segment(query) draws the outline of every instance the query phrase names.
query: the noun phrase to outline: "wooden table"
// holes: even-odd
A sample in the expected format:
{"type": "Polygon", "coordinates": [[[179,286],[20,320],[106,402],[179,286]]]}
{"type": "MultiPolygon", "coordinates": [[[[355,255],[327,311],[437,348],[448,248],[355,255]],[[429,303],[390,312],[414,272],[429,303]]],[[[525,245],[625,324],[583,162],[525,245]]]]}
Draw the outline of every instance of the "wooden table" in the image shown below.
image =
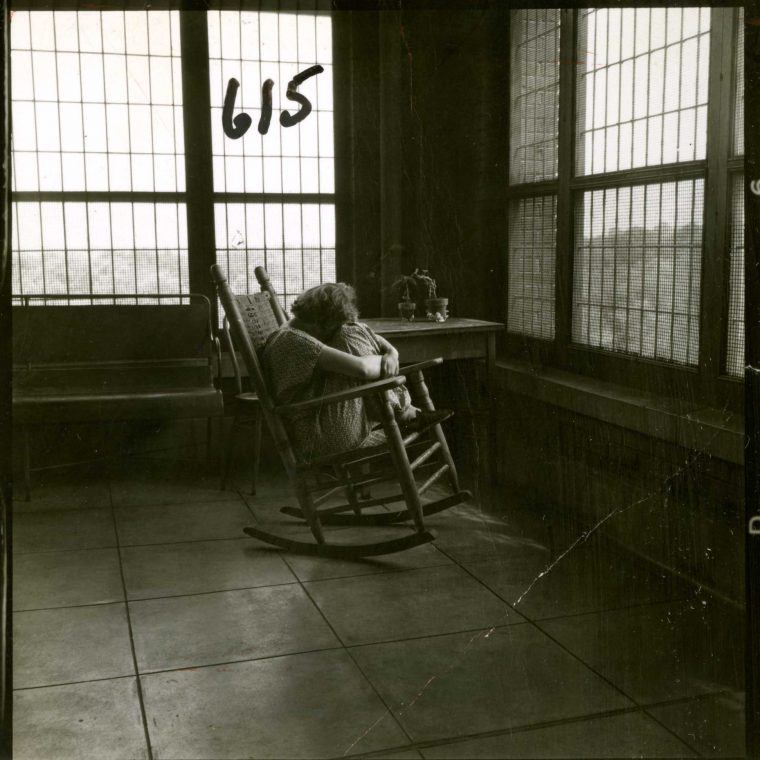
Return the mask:
{"type": "Polygon", "coordinates": [[[504,325],[500,323],[461,318],[450,318],[443,323],[421,320],[410,322],[397,318],[359,318],[376,332],[384,337],[398,349],[401,363],[420,361],[440,356],[446,360],[471,359],[485,359],[489,379],[494,366],[496,334],[504,329],[504,325]]]}
{"type": "MultiPolygon", "coordinates": [[[[476,393],[469,397],[466,413],[464,409],[457,413],[473,414],[477,419],[478,450],[486,454],[478,462],[478,477],[491,484],[495,483],[497,468],[496,442],[494,426],[487,424],[492,415],[491,400],[493,396],[496,334],[504,329],[504,325],[500,323],[461,318],[451,318],[442,323],[421,320],[410,322],[397,318],[359,318],[398,349],[401,365],[441,356],[444,360],[481,359],[485,360],[485,396],[474,404],[470,402],[481,394],[476,393]]],[[[478,489],[480,498],[486,500],[489,489],[478,489]]]]}

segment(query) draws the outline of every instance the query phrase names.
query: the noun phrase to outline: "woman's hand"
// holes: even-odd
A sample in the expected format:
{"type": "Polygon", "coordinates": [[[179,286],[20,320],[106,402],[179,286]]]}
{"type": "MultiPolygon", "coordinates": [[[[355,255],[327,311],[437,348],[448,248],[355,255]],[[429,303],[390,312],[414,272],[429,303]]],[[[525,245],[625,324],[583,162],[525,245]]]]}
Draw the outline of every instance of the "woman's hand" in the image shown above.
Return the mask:
{"type": "Polygon", "coordinates": [[[398,352],[393,348],[381,355],[381,374],[382,378],[385,378],[397,375],[399,371],[399,367],[398,352]]]}

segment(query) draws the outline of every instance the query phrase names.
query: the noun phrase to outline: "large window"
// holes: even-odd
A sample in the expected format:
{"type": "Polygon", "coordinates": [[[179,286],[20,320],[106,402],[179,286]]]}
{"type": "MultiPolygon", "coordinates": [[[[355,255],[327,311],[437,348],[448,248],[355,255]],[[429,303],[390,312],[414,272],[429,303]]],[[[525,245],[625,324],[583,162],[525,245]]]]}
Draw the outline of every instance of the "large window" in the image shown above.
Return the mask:
{"type": "Polygon", "coordinates": [[[730,208],[730,262],[728,292],[728,327],[726,351],[726,372],[733,376],[744,376],[744,356],[745,333],[744,324],[744,291],[745,287],[744,270],[744,176],[741,163],[744,153],[744,9],[739,9],[736,21],[736,30],[734,111],[732,145],[732,156],[730,180],[731,203],[730,208]]]}
{"type": "MultiPolygon", "coordinates": [[[[560,12],[552,9],[513,11],[511,31],[511,130],[510,175],[513,184],[556,180],[558,163],[557,138],[558,134],[559,48],[560,12]]],[[[509,223],[509,271],[507,319],[509,330],[545,339],[554,338],[555,303],[556,196],[552,195],[516,199],[510,204],[509,223]]]]}
{"type": "Polygon", "coordinates": [[[665,368],[692,367],[711,377],[741,375],[743,347],[743,174],[742,18],[738,9],[636,7],[623,9],[521,10],[511,12],[511,113],[507,322],[509,332],[521,339],[512,345],[524,347],[526,337],[545,353],[587,367],[640,359],[653,360],[665,368]]]}
{"type": "Polygon", "coordinates": [[[257,289],[253,268],[259,264],[266,267],[276,291],[284,300],[286,308],[304,288],[335,279],[335,246],[332,46],[330,17],[311,14],[299,14],[224,11],[208,13],[209,54],[212,109],[213,164],[217,258],[226,269],[232,289],[245,293],[257,289]],[[252,118],[252,126],[241,139],[229,140],[222,131],[222,108],[226,87],[231,77],[240,81],[237,106],[252,118]],[[289,80],[317,63],[325,70],[302,83],[298,90],[313,104],[313,112],[297,126],[285,127],[278,122],[282,109],[298,110],[299,106],[284,97],[289,80]],[[269,130],[263,135],[257,130],[262,107],[262,84],[271,79],[272,115],[269,130]]]}
{"type": "Polygon", "coordinates": [[[288,302],[306,286],[335,278],[335,231],[331,20],[329,15],[240,12],[208,12],[206,27],[183,49],[183,14],[178,11],[15,11],[11,26],[12,69],[13,295],[42,294],[64,304],[66,294],[162,294],[209,290],[207,270],[214,253],[197,240],[188,241],[189,215],[206,206],[218,259],[228,271],[232,288],[244,292],[255,289],[254,266],[266,265],[278,291],[288,302]],[[316,63],[325,70],[303,82],[298,89],[312,103],[312,114],[291,128],[280,125],[280,111],[298,112],[300,105],[284,97],[290,79],[316,63]],[[254,123],[241,139],[231,139],[222,130],[222,108],[229,79],[241,82],[234,113],[246,112],[254,123]],[[262,103],[262,84],[272,78],[272,122],[266,135],[257,130],[262,103]],[[201,116],[209,119],[210,129],[197,129],[198,103],[211,103],[201,116]],[[208,60],[197,59],[198,42],[208,45],[208,60]],[[196,144],[185,153],[188,122],[196,144]],[[205,171],[212,175],[212,188],[201,184],[205,171]],[[208,91],[199,85],[198,71],[207,79],[208,91]]]}
{"type": "Polygon", "coordinates": [[[13,294],[174,293],[189,291],[186,230],[182,99],[178,12],[57,12],[15,12],[11,26],[12,82],[13,294]]]}

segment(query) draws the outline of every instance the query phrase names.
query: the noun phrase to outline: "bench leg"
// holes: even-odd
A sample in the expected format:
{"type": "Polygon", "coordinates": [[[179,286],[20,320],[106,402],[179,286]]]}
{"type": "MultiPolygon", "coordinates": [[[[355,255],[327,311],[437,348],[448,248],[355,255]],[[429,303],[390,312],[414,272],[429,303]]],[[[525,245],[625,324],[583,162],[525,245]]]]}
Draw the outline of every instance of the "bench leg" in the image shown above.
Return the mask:
{"type": "Polygon", "coordinates": [[[226,483],[228,466],[231,456],[235,431],[238,424],[238,419],[236,415],[232,421],[231,425],[227,428],[224,417],[220,418],[220,434],[221,438],[220,447],[220,462],[221,490],[226,490],[226,483]]]}
{"type": "Polygon", "coordinates": [[[30,479],[31,475],[30,456],[30,444],[28,427],[25,425],[23,428],[23,471],[25,495],[24,496],[25,501],[30,501],[31,497],[31,488],[30,479]]]}
{"type": "Polygon", "coordinates": [[[255,496],[257,485],[260,459],[262,432],[262,414],[261,409],[256,409],[253,421],[253,432],[252,469],[253,467],[252,477],[251,494],[255,496]]]}
{"type": "Polygon", "coordinates": [[[207,465],[210,469],[212,465],[212,430],[213,418],[209,417],[208,416],[206,424],[206,455],[207,465]]]}

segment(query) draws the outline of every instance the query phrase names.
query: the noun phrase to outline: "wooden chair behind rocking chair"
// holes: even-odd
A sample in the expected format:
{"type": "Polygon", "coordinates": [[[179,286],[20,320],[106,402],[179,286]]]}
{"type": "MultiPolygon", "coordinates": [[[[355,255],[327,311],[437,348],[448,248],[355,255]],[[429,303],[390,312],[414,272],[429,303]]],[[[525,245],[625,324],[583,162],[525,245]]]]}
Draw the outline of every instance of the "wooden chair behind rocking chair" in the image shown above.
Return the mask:
{"type": "Polygon", "coordinates": [[[425,528],[424,517],[463,502],[471,494],[460,489],[457,474],[438,416],[427,414],[427,422],[412,432],[402,431],[396,421],[390,402],[392,389],[406,382],[416,405],[427,411],[434,411],[421,370],[443,363],[440,358],[402,368],[402,375],[355,386],[344,391],[297,403],[277,405],[268,388],[257,353],[286,318],[263,268],[256,268],[256,276],[262,288],[261,293],[236,297],[231,291],[222,268],[215,264],[210,271],[227,318],[235,347],[240,351],[261,404],[261,409],[300,507],[284,507],[281,512],[307,521],[316,542],[289,539],[254,527],[245,528],[247,534],[275,546],[300,553],[341,558],[354,558],[394,553],[435,540],[425,528]],[[387,441],[379,445],[362,447],[306,461],[300,458],[290,442],[286,427],[289,415],[349,399],[376,397],[382,416],[382,427],[387,441]],[[335,544],[325,541],[323,525],[383,526],[406,522],[411,519],[416,530],[400,538],[358,545],[335,544]],[[400,492],[362,500],[358,497],[362,489],[381,482],[394,482],[400,486],[400,492]],[[450,494],[424,504],[421,496],[444,476],[450,488],[450,494]],[[404,501],[405,510],[365,514],[364,508],[404,501]],[[348,501],[337,506],[318,506],[341,490],[348,501]],[[426,477],[422,473],[433,467],[433,472],[426,477]]]}

